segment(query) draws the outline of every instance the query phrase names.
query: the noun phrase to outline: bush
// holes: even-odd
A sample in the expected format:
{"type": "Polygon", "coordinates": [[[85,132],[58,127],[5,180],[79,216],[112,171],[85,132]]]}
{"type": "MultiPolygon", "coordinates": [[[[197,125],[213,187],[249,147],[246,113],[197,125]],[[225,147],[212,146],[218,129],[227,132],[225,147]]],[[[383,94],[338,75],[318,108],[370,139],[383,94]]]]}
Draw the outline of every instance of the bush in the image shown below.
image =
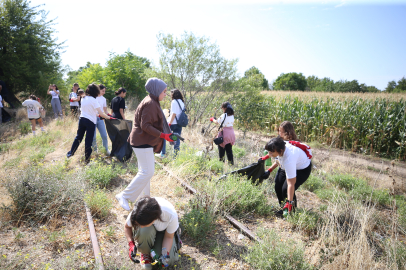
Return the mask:
{"type": "Polygon", "coordinates": [[[315,212],[304,210],[306,209],[297,209],[295,213],[296,214],[290,215],[288,216],[287,221],[292,224],[294,228],[296,228],[300,229],[309,233],[315,233],[319,227],[322,222],[322,220],[321,215],[315,212]]]}
{"type": "Polygon", "coordinates": [[[90,208],[92,215],[96,216],[100,218],[104,218],[109,215],[109,213],[113,205],[111,201],[103,190],[97,189],[93,190],[90,190],[85,196],[85,201],[88,207],[90,208]]]}
{"type": "Polygon", "coordinates": [[[357,178],[351,175],[347,175],[337,174],[335,175],[330,175],[328,178],[329,181],[334,184],[341,188],[345,189],[348,191],[364,186],[368,186],[365,180],[357,178]]]}
{"type": "Polygon", "coordinates": [[[304,254],[304,245],[301,243],[289,238],[282,238],[278,233],[273,230],[260,229],[256,235],[263,241],[257,242],[252,246],[248,248],[248,252],[245,257],[245,260],[251,265],[253,269],[292,270],[302,269],[300,270],[311,269],[311,266],[306,262],[304,254]]]}
{"type": "Polygon", "coordinates": [[[31,124],[28,122],[21,122],[18,127],[20,131],[21,134],[24,135],[28,134],[32,130],[31,128],[31,124]]]}
{"type": "Polygon", "coordinates": [[[208,233],[214,229],[215,225],[214,223],[216,219],[216,217],[213,212],[209,209],[205,209],[201,207],[197,207],[196,205],[191,205],[193,206],[189,206],[187,212],[182,216],[181,223],[186,233],[195,241],[200,241],[205,238],[208,233]]]}
{"type": "Polygon", "coordinates": [[[318,189],[321,189],[325,187],[325,183],[324,180],[319,177],[314,175],[310,175],[310,177],[305,181],[301,187],[312,192],[313,192],[318,189]]]}
{"type": "Polygon", "coordinates": [[[336,202],[340,199],[345,198],[349,197],[348,196],[345,192],[337,189],[331,188],[325,188],[323,189],[319,189],[315,190],[315,193],[320,199],[327,200],[334,202],[336,202]]]}
{"type": "Polygon", "coordinates": [[[387,267],[390,269],[394,269],[405,270],[406,268],[406,245],[400,241],[393,239],[389,239],[384,243],[385,245],[385,250],[387,262],[387,265],[393,267],[387,267]]]}
{"type": "Polygon", "coordinates": [[[86,176],[90,182],[93,186],[98,186],[102,188],[107,187],[110,183],[111,179],[112,179],[125,172],[125,170],[117,166],[105,164],[101,162],[96,161],[96,162],[87,168],[86,172],[86,176]]]}
{"type": "Polygon", "coordinates": [[[53,217],[75,215],[83,210],[83,204],[81,188],[83,187],[83,176],[78,173],[74,175],[66,172],[60,173],[55,173],[52,166],[45,170],[40,167],[28,167],[15,173],[15,176],[7,176],[5,186],[13,203],[13,207],[9,208],[4,208],[5,211],[9,212],[10,216],[17,221],[24,222],[24,221],[35,222],[43,222],[53,217]]]}
{"type": "Polygon", "coordinates": [[[205,165],[206,168],[216,173],[220,173],[223,172],[224,164],[225,163],[217,159],[212,159],[208,161],[207,161],[205,165]]]}
{"type": "Polygon", "coordinates": [[[233,149],[233,153],[234,159],[236,158],[240,158],[245,156],[246,154],[246,152],[244,148],[241,148],[234,145],[232,151],[233,149]]]}

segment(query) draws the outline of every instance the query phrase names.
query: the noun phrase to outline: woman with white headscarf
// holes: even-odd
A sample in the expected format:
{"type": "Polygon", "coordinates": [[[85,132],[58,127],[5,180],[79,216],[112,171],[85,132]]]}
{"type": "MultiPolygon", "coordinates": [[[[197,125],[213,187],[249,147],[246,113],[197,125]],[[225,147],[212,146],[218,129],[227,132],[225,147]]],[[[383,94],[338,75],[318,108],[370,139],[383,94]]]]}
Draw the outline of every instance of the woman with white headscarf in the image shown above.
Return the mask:
{"type": "Polygon", "coordinates": [[[172,133],[161,108],[160,103],[166,96],[167,87],[166,83],[159,79],[155,78],[150,78],[146,83],[145,87],[149,95],[145,97],[136,109],[133,128],[129,136],[128,141],[132,147],[138,162],[138,173],[124,191],[116,195],[116,198],[123,209],[130,211],[128,200],[135,202],[142,192],[146,195],[150,196],[150,180],[154,174],[155,166],[154,153],[160,153],[165,139],[174,145],[174,141],[170,137],[172,133]]]}

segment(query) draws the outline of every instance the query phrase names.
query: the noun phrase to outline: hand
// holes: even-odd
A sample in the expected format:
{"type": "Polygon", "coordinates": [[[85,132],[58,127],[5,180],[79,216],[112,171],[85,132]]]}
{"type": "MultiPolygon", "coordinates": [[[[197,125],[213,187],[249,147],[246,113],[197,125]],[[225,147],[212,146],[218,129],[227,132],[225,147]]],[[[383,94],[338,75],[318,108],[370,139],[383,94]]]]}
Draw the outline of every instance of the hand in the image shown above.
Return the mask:
{"type": "Polygon", "coordinates": [[[161,263],[163,267],[167,267],[169,266],[169,262],[170,258],[169,252],[166,251],[166,248],[162,248],[162,254],[159,259],[159,260],[161,263]]]}
{"type": "Polygon", "coordinates": [[[137,250],[135,246],[135,242],[134,241],[130,241],[129,244],[129,256],[132,261],[136,263],[139,262],[139,261],[135,259],[136,255],[136,250],[137,250]]]}
{"type": "Polygon", "coordinates": [[[261,177],[261,179],[266,180],[264,179],[268,179],[270,175],[270,171],[268,169],[261,177]]]}
{"type": "Polygon", "coordinates": [[[117,118],[114,118],[110,116],[110,120],[117,120],[117,118]]]}
{"type": "Polygon", "coordinates": [[[170,122],[169,125],[168,123],[169,127],[171,126],[170,122]]]}
{"type": "Polygon", "coordinates": [[[215,117],[211,117],[210,120],[212,122],[214,122],[215,119],[213,118],[215,117]]]}
{"type": "Polygon", "coordinates": [[[170,138],[170,137],[172,134],[173,133],[169,134],[161,133],[160,136],[160,138],[166,139],[165,140],[170,142],[174,142],[175,141],[170,138]]]}
{"type": "Polygon", "coordinates": [[[258,164],[262,164],[264,161],[261,156],[258,160],[258,164]]]}
{"type": "Polygon", "coordinates": [[[73,99],[68,100],[71,102],[74,102],[73,99]]]}
{"type": "Polygon", "coordinates": [[[108,113],[106,114],[111,117],[112,117],[112,115],[108,113]]]}

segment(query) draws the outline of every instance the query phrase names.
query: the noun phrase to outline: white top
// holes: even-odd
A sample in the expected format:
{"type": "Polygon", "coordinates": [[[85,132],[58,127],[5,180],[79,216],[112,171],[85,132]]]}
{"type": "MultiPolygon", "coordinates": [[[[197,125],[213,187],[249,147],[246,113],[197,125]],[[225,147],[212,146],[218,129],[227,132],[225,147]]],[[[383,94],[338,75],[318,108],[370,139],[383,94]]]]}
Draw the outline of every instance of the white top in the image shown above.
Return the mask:
{"type": "Polygon", "coordinates": [[[60,94],[59,90],[56,90],[56,92],[52,90],[51,89],[50,93],[52,96],[52,98],[59,98],[59,92],[60,94]]]}
{"type": "Polygon", "coordinates": [[[100,104],[96,101],[96,99],[90,96],[85,96],[87,97],[82,98],[81,103],[81,112],[80,117],[84,117],[90,120],[95,124],[97,123],[97,117],[98,111],[97,113],[97,108],[100,108],[100,104]]]}
{"type": "Polygon", "coordinates": [[[2,100],[2,96],[0,94],[0,108],[3,108],[2,100]]]}
{"type": "Polygon", "coordinates": [[[96,97],[97,102],[99,103],[102,111],[104,112],[104,107],[107,107],[106,100],[107,99],[102,96],[97,96],[99,97],[96,97]]]}
{"type": "MultiPolygon", "coordinates": [[[[229,116],[227,115],[226,119],[223,124],[223,127],[233,127],[234,120],[234,116],[229,116]]],[[[221,125],[221,124],[223,121],[226,114],[225,112],[224,114],[223,114],[216,120],[215,121],[221,125]]]]}
{"type": "MultiPolygon", "coordinates": [[[[77,93],[73,92],[72,91],[69,95],[69,99],[75,98],[76,100],[77,96],[77,93]]],[[[70,106],[79,106],[79,102],[77,101],[73,102],[70,102],[70,106]]]]}
{"type": "Polygon", "coordinates": [[[287,179],[291,179],[295,177],[296,177],[296,172],[297,170],[301,170],[307,168],[310,164],[311,160],[307,157],[306,153],[301,149],[285,141],[285,150],[283,154],[283,156],[278,156],[278,158],[280,165],[281,169],[285,169],[287,179]]]}
{"type": "MultiPolygon", "coordinates": [[[[164,221],[156,220],[155,220],[153,224],[155,227],[157,231],[162,231],[166,230],[169,234],[175,233],[179,226],[178,216],[174,207],[170,202],[163,198],[157,197],[155,197],[155,198],[160,206],[162,211],[161,218],[164,221]]],[[[127,226],[132,227],[131,220],[131,215],[131,211],[127,218],[126,222],[127,226]]]]}
{"type": "Polygon", "coordinates": [[[171,105],[171,110],[170,108],[171,114],[169,119],[171,119],[172,115],[172,114],[176,114],[176,116],[173,121],[172,124],[173,125],[177,124],[177,122],[176,118],[180,118],[179,117],[182,111],[185,107],[185,106],[182,100],[181,99],[177,99],[177,102],[176,100],[172,100],[171,105]],[[181,109],[178,104],[178,103],[178,101],[181,107],[181,109]]]}
{"type": "Polygon", "coordinates": [[[33,119],[37,119],[41,117],[40,111],[39,109],[44,107],[38,102],[38,101],[30,99],[23,101],[22,105],[27,107],[27,110],[28,118],[33,119]]]}

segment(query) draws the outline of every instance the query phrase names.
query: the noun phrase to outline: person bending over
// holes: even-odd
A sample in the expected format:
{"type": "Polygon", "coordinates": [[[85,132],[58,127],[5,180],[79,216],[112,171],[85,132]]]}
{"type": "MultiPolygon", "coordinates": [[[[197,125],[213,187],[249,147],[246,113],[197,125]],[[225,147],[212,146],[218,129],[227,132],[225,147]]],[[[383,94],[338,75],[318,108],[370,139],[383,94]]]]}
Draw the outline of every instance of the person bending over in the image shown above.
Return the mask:
{"type": "Polygon", "coordinates": [[[135,261],[135,257],[137,250],[141,253],[141,269],[152,269],[152,264],[155,264],[155,258],[159,258],[158,261],[163,267],[173,266],[179,257],[175,234],[179,227],[178,216],[174,207],[170,202],[163,198],[158,197],[152,198],[148,196],[144,196],[137,201],[133,209],[128,216],[126,222],[124,229],[126,238],[129,244],[129,256],[131,260],[135,261]],[[135,248],[135,239],[139,245],[135,248]]]}
{"type": "Polygon", "coordinates": [[[30,95],[29,99],[25,100],[22,104],[23,106],[27,107],[27,112],[28,118],[31,122],[33,135],[36,135],[36,122],[37,120],[39,124],[42,132],[45,132],[43,125],[43,121],[42,121],[40,109],[43,109],[43,106],[38,102],[38,98],[34,95],[30,95]]]}

